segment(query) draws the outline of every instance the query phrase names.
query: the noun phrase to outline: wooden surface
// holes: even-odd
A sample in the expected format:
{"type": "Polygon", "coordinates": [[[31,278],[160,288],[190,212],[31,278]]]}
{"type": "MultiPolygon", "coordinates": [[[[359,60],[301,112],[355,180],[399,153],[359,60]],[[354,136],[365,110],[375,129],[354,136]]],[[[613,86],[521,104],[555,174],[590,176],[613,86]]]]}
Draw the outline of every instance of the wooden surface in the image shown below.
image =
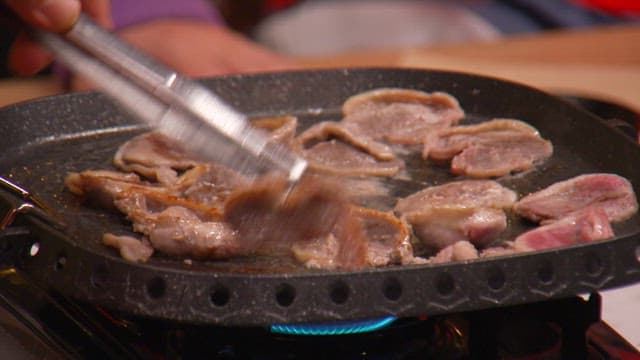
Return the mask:
{"type": "Polygon", "coordinates": [[[431,47],[342,54],[329,57],[300,59],[306,66],[315,68],[357,66],[393,66],[453,70],[480,74],[518,81],[550,91],[590,96],[611,100],[640,110],[640,26],[617,26],[578,31],[552,32],[539,35],[522,36],[490,42],[431,47]]]}

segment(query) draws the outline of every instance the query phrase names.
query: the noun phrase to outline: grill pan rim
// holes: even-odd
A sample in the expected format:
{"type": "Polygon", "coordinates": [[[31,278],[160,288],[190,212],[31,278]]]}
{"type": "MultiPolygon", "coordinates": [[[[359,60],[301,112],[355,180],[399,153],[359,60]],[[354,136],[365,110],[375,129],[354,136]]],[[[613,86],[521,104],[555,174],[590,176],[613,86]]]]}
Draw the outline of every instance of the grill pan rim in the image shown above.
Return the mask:
{"type": "MultiPolygon", "coordinates": [[[[228,325],[267,325],[275,322],[284,323],[340,320],[388,315],[405,316],[464,311],[480,308],[515,304],[577,294],[640,281],[640,269],[634,255],[640,245],[637,233],[598,243],[512,256],[461,263],[384,268],[353,272],[326,272],[295,274],[205,274],[201,272],[165,268],[155,265],[132,264],[116,257],[108,258],[71,242],[36,219],[28,219],[35,243],[47,244],[59,241],[48,254],[46,245],[36,257],[18,253],[17,266],[38,281],[69,296],[131,314],[189,322],[228,325]],[[558,263],[560,269],[572,267],[564,258],[572,259],[591,252],[603,253],[603,268],[598,274],[587,276],[580,272],[555,279],[548,284],[538,283],[522,267],[558,263]],[[107,280],[111,283],[129,281],[129,287],[120,288],[125,294],[115,294],[115,290],[91,291],[91,276],[100,266],[122,268],[121,274],[107,280]],[[61,277],[55,271],[47,273],[42,269],[50,269],[62,251],[72,265],[88,270],[61,277]],[[497,290],[474,282],[481,273],[502,269],[506,285],[497,290]],[[216,286],[226,287],[229,302],[223,305],[199,304],[198,293],[210,301],[216,286]],[[278,285],[294,283],[295,297],[293,304],[285,306],[277,302],[278,285]],[[402,292],[398,300],[384,294],[385,284],[400,285],[402,292]],[[148,285],[156,277],[160,272],[161,295],[154,299],[148,285]],[[348,297],[344,304],[331,297],[332,289],[346,289],[348,297]],[[309,296],[299,292],[314,290],[315,284],[322,294],[309,296]],[[77,253],[83,260],[92,259],[85,264],[70,259],[77,253]],[[447,283],[455,274],[453,289],[449,294],[447,283]],[[375,290],[367,291],[367,283],[377,283],[375,290]],[[184,280],[195,282],[178,290],[184,280]],[[130,282],[137,272],[136,286],[130,282]],[[416,296],[415,300],[404,300],[409,296],[416,296]],[[438,285],[445,294],[438,294],[438,285]],[[195,289],[204,285],[207,289],[195,289]]],[[[471,78],[486,83],[547,97],[547,102],[583,120],[601,122],[598,118],[550,95],[525,85],[476,75],[441,71],[372,68],[316,71],[300,71],[277,74],[236,75],[204,80],[204,84],[213,88],[221,86],[233,89],[242,85],[245,81],[277,83],[280,76],[289,76],[299,80],[309,76],[324,76],[339,79],[351,76],[371,78],[372,87],[382,78],[391,78],[397,73],[403,80],[413,77],[428,78],[432,76],[457,79],[471,78]]],[[[85,98],[99,102],[106,100],[93,92],[58,96],[15,105],[0,110],[0,130],[4,124],[3,116],[26,108],[30,110],[85,98]]],[[[622,136],[607,134],[627,146],[634,141],[622,136]]],[[[259,109],[250,109],[252,113],[260,115],[259,109]]],[[[638,178],[632,179],[636,192],[638,178]]],[[[0,165],[7,160],[0,156],[0,165]]]]}

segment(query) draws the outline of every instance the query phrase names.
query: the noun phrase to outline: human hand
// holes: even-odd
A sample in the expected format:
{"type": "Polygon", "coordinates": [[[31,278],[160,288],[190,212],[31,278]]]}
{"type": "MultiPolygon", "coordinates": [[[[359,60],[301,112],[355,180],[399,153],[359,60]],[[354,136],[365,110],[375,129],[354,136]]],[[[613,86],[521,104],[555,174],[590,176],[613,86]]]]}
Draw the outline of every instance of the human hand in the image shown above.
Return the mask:
{"type": "MultiPolygon", "coordinates": [[[[117,33],[121,38],[167,66],[172,68],[185,75],[194,78],[216,76],[237,73],[262,72],[294,69],[298,67],[294,61],[261,46],[223,26],[200,21],[184,19],[161,19],[126,27],[117,33]]],[[[80,77],[71,78],[70,88],[76,91],[92,89],[93,85],[80,77]]]]}
{"type": "MultiPolygon", "coordinates": [[[[81,10],[93,17],[97,22],[106,27],[112,27],[112,22],[110,12],[109,0],[3,0],[15,13],[31,26],[45,30],[57,32],[63,32],[69,29],[75,22],[81,10]]],[[[52,61],[52,56],[34,40],[29,38],[25,33],[20,33],[13,44],[9,53],[8,65],[10,70],[19,75],[33,75],[48,65],[52,61]]]]}
{"type": "Polygon", "coordinates": [[[118,33],[121,37],[167,65],[188,76],[195,77],[201,77],[221,75],[243,72],[257,72],[282,70],[295,68],[297,64],[293,60],[269,50],[223,26],[200,21],[181,19],[163,19],[141,24],[125,28],[118,33]]]}

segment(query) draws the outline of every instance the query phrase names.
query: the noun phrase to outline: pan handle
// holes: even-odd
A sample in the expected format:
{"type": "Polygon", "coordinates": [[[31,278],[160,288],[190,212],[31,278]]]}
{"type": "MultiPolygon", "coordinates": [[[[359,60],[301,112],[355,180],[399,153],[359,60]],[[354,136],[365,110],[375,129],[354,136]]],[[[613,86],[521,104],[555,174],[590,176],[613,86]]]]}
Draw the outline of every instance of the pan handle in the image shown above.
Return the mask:
{"type": "Polygon", "coordinates": [[[9,229],[0,230],[0,277],[14,273],[19,265],[20,254],[26,253],[29,246],[34,246],[31,233],[26,226],[14,226],[9,229]]]}
{"type": "Polygon", "coordinates": [[[49,206],[48,206],[39,198],[21,186],[0,176],[0,189],[8,193],[10,197],[14,198],[14,201],[9,200],[9,208],[5,214],[0,219],[0,231],[4,231],[11,226],[19,214],[28,214],[32,215],[57,229],[63,229],[66,227],[62,221],[57,218],[49,206]]]}
{"type": "Polygon", "coordinates": [[[19,254],[23,254],[27,251],[26,247],[31,246],[28,252],[37,251],[37,244],[30,240],[31,234],[27,226],[16,225],[17,218],[22,215],[28,215],[57,229],[62,229],[65,227],[63,223],[57,219],[45,204],[45,203],[22,187],[0,176],[0,200],[4,200],[0,205],[0,277],[3,271],[10,270],[15,267],[19,254]]]}

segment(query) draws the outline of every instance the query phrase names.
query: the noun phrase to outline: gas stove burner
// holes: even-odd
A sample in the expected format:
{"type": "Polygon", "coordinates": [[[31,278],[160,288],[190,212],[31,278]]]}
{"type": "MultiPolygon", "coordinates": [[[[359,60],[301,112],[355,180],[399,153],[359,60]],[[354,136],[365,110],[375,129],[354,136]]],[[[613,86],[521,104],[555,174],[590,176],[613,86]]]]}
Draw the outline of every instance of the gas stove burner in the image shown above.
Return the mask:
{"type": "Polygon", "coordinates": [[[389,316],[377,319],[353,321],[346,321],[331,323],[288,324],[277,324],[271,325],[270,329],[271,333],[290,335],[319,336],[346,335],[363,333],[376,331],[385,328],[397,320],[395,316],[389,316]]]}

